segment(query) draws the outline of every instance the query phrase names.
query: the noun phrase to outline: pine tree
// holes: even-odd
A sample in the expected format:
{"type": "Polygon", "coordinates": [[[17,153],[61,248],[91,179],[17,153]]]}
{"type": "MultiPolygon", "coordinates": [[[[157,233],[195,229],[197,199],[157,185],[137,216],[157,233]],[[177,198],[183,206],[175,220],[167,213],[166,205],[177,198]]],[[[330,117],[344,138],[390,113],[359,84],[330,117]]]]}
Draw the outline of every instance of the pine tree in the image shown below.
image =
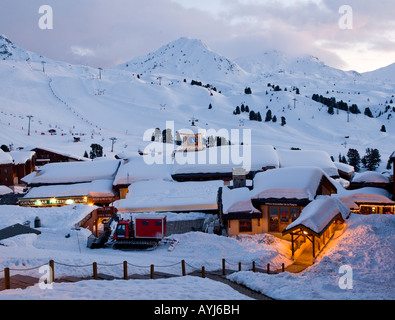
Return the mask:
{"type": "Polygon", "coordinates": [[[364,114],[369,117],[372,118],[373,118],[373,115],[369,107],[365,108],[364,114]]]}
{"type": "Polygon", "coordinates": [[[382,132],[386,132],[386,128],[385,125],[382,125],[380,132],[381,131],[382,132]]]}
{"type": "Polygon", "coordinates": [[[256,115],[254,111],[250,111],[249,116],[249,120],[256,120],[256,115]]]}
{"type": "Polygon", "coordinates": [[[208,109],[212,109],[212,106],[210,102],[208,109]]]}
{"type": "Polygon", "coordinates": [[[273,116],[272,118],[272,113],[270,109],[269,109],[266,114],[265,122],[273,121],[272,120],[273,116]]]}
{"type": "Polygon", "coordinates": [[[370,171],[375,171],[378,167],[381,161],[381,156],[378,150],[379,149],[375,149],[367,148],[366,151],[366,155],[362,158],[361,162],[362,162],[364,168],[368,169],[370,171]]]}
{"type": "Polygon", "coordinates": [[[283,115],[281,118],[281,126],[285,126],[286,124],[286,119],[283,115]]]}
{"type": "Polygon", "coordinates": [[[258,112],[256,116],[256,120],[260,122],[262,121],[262,118],[260,112],[258,112]]]}
{"type": "Polygon", "coordinates": [[[277,118],[275,114],[272,119],[272,122],[275,123],[277,122],[277,118]]]}
{"type": "Polygon", "coordinates": [[[328,112],[330,115],[334,115],[334,109],[332,105],[331,104],[328,108],[328,112]]]}
{"type": "Polygon", "coordinates": [[[85,151],[83,156],[84,158],[88,158],[89,156],[87,152],[88,151],[85,151]]]}
{"type": "Polygon", "coordinates": [[[353,166],[356,172],[358,172],[360,171],[360,167],[361,159],[358,150],[351,148],[350,148],[347,154],[348,162],[349,165],[353,166]]]}
{"type": "Polygon", "coordinates": [[[94,159],[98,157],[102,157],[103,155],[103,147],[101,145],[97,144],[92,144],[91,147],[90,155],[90,159],[94,159]]]}

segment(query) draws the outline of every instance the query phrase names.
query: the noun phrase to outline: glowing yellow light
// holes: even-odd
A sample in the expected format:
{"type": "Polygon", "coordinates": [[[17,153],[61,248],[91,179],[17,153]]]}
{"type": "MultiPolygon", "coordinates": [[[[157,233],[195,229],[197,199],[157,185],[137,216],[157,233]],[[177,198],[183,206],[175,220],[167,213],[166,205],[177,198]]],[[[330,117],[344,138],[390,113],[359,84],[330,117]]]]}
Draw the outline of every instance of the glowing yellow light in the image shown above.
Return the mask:
{"type": "Polygon", "coordinates": [[[50,203],[52,204],[56,204],[57,202],[56,198],[52,198],[51,200],[50,198],[50,203]]]}
{"type": "Polygon", "coordinates": [[[304,235],[308,235],[308,232],[304,231],[304,233],[303,231],[304,235]]]}
{"type": "Polygon", "coordinates": [[[74,201],[71,199],[67,199],[69,200],[65,200],[67,201],[65,202],[67,205],[74,204],[74,201]]]}
{"type": "Polygon", "coordinates": [[[34,203],[39,206],[43,204],[42,203],[40,200],[38,200],[34,203]]]}

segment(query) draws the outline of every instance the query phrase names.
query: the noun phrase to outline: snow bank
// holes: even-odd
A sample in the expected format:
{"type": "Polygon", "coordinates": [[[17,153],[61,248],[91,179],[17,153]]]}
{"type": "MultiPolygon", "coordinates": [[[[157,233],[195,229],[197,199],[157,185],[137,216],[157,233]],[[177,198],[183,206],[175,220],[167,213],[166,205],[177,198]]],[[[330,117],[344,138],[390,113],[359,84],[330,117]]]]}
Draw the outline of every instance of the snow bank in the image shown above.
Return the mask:
{"type": "Polygon", "coordinates": [[[360,215],[351,215],[344,233],[337,236],[321,254],[317,260],[316,264],[299,274],[292,274],[287,272],[276,275],[258,274],[250,272],[241,272],[228,276],[230,280],[243,284],[252,289],[256,290],[276,299],[294,300],[395,300],[395,239],[394,235],[395,225],[395,216],[381,215],[364,216],[360,215]],[[341,289],[338,283],[342,283],[346,272],[339,270],[343,266],[351,267],[352,273],[352,289],[341,289]]]}

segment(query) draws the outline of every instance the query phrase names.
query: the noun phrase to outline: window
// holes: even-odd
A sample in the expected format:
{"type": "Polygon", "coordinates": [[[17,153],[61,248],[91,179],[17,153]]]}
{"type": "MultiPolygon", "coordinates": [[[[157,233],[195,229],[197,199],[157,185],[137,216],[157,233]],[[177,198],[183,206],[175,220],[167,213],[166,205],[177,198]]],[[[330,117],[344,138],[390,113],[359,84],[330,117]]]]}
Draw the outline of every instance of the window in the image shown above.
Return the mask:
{"type": "Polygon", "coordinates": [[[149,225],[149,221],[142,221],[142,225],[144,226],[148,226],[149,225]]]}
{"type": "Polygon", "coordinates": [[[302,209],[301,207],[273,206],[269,206],[269,232],[281,232],[291,223],[297,219],[300,215],[302,209]]]}
{"type": "Polygon", "coordinates": [[[156,221],[155,224],[157,226],[162,226],[162,222],[160,221],[156,221]]]}
{"type": "Polygon", "coordinates": [[[252,223],[250,219],[243,219],[239,220],[239,232],[252,232],[252,223]]]}

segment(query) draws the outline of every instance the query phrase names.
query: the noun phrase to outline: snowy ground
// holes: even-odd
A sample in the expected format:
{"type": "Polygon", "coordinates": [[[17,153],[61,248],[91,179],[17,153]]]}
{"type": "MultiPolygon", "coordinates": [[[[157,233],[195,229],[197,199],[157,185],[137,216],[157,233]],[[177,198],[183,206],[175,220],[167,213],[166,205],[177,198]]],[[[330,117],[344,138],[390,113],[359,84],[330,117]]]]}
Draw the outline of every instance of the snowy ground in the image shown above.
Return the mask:
{"type": "MultiPolygon", "coordinates": [[[[243,271],[251,268],[252,261],[256,261],[257,265],[265,266],[268,262],[275,268],[292,263],[289,243],[277,239],[267,235],[259,235],[251,237],[229,238],[197,232],[171,236],[180,241],[170,253],[166,244],[152,251],[121,251],[108,248],[93,250],[86,248],[86,240],[90,233],[86,230],[75,231],[72,226],[86,214],[86,206],[80,205],[58,208],[38,209],[7,206],[0,207],[0,229],[15,223],[22,223],[27,220],[33,221],[36,216],[40,217],[42,224],[41,235],[23,235],[0,241],[0,270],[6,267],[11,268],[11,275],[18,273],[39,278],[43,275],[36,269],[25,271],[13,271],[13,269],[28,269],[47,264],[50,259],[55,260],[55,274],[57,278],[64,276],[92,277],[92,262],[98,262],[100,273],[122,278],[122,262],[127,261],[134,266],[128,268],[129,274],[149,274],[149,265],[155,264],[155,271],[181,275],[181,259],[187,262],[187,274],[204,266],[208,272],[220,269],[222,257],[226,259],[227,267],[236,271],[238,262],[243,262],[243,271]]],[[[299,274],[289,274],[269,275],[244,271],[235,273],[228,278],[233,281],[241,283],[276,299],[395,299],[395,235],[395,216],[360,216],[354,215],[348,220],[345,232],[337,236],[336,241],[331,242],[314,266],[299,274]],[[343,278],[339,270],[342,265],[349,265],[352,269],[353,288],[349,290],[340,290],[339,285],[343,278]]],[[[243,300],[249,298],[216,281],[188,276],[169,279],[147,280],[82,281],[76,284],[54,284],[53,290],[42,290],[38,284],[25,290],[17,289],[0,292],[0,300],[7,299],[72,299],[189,300],[243,300]]]]}

